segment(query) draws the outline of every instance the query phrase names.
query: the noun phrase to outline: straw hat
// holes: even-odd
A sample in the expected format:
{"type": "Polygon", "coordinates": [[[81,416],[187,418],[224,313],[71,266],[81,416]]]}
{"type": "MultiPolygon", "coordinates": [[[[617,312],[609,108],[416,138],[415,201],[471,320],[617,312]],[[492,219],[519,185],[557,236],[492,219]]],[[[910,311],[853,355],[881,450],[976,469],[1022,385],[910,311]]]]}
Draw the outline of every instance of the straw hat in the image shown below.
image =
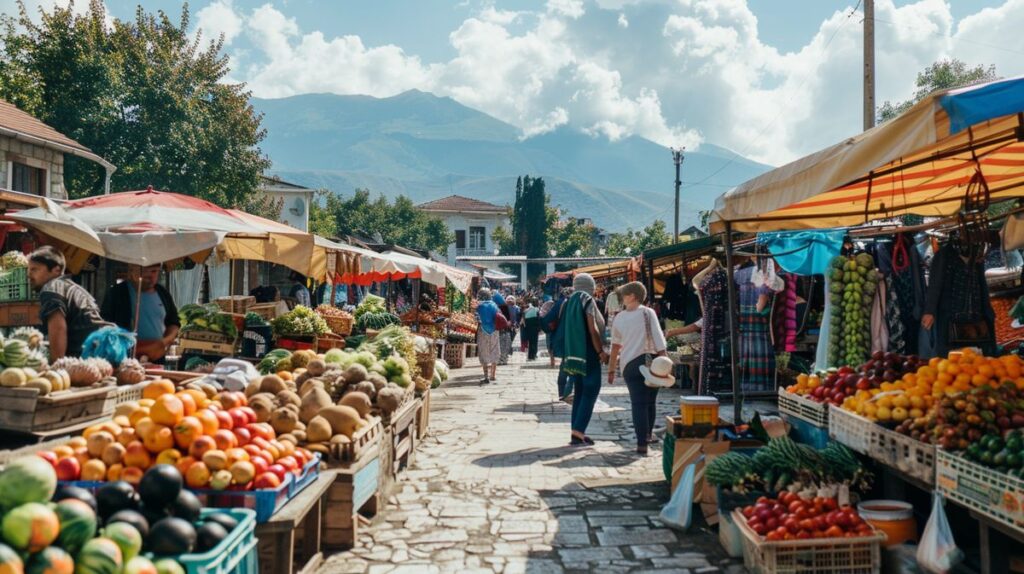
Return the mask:
{"type": "Polygon", "coordinates": [[[665,356],[659,356],[654,358],[649,369],[646,365],[642,365],[638,368],[645,379],[645,384],[650,387],[661,388],[667,388],[675,385],[675,377],[673,371],[674,364],[671,359],[665,356]]]}

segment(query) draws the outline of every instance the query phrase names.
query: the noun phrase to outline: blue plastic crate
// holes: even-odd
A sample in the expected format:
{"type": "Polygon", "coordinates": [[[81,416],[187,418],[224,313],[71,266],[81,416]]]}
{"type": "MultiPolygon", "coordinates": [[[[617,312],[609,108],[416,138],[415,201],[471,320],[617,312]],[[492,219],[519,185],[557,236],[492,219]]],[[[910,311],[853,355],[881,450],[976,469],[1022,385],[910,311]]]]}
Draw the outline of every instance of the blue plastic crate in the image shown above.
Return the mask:
{"type": "Polygon", "coordinates": [[[16,268],[5,271],[0,271],[0,302],[22,301],[30,299],[31,289],[30,289],[28,276],[26,268],[16,268]]]}
{"type": "Polygon", "coordinates": [[[831,440],[827,426],[824,428],[813,425],[809,422],[794,416],[783,414],[783,418],[791,425],[790,436],[795,442],[806,444],[818,450],[825,448],[831,440]]]}
{"type": "Polygon", "coordinates": [[[315,481],[319,474],[321,457],[319,453],[315,453],[314,457],[304,466],[302,474],[297,477],[291,474],[287,476],[285,482],[275,489],[255,490],[248,491],[230,490],[192,489],[204,506],[216,508],[247,508],[255,511],[257,524],[267,522],[276,512],[308,485],[315,481]]]}
{"type": "Polygon", "coordinates": [[[204,508],[201,513],[203,518],[212,513],[226,513],[238,520],[238,526],[230,533],[228,537],[215,547],[204,553],[181,555],[176,560],[184,567],[187,574],[259,574],[258,562],[257,539],[255,535],[256,516],[254,511],[247,509],[214,509],[204,508]]]}

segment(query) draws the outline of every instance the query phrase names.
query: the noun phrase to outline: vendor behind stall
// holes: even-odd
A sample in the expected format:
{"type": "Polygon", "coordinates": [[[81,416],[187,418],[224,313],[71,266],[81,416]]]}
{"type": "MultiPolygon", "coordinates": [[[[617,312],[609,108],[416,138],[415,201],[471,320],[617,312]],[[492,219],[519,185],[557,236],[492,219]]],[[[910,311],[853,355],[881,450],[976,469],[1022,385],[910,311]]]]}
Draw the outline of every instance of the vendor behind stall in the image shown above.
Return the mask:
{"type": "Polygon", "coordinates": [[[127,330],[137,332],[136,356],[155,362],[162,360],[168,347],[174,343],[180,328],[180,321],[177,308],[169,291],[158,283],[161,267],[158,263],[147,267],[132,266],[129,272],[129,278],[110,288],[103,302],[102,311],[103,318],[127,330]],[[137,304],[137,298],[141,283],[141,304],[137,304]],[[138,320],[136,325],[136,309],[138,309],[138,320]]]}
{"type": "Polygon", "coordinates": [[[72,281],[69,275],[65,275],[66,262],[63,254],[48,245],[31,252],[29,258],[28,273],[32,287],[40,292],[40,318],[43,332],[47,335],[51,361],[66,356],[80,356],[83,344],[88,335],[102,327],[109,326],[101,317],[96,301],[88,291],[72,281]]]}

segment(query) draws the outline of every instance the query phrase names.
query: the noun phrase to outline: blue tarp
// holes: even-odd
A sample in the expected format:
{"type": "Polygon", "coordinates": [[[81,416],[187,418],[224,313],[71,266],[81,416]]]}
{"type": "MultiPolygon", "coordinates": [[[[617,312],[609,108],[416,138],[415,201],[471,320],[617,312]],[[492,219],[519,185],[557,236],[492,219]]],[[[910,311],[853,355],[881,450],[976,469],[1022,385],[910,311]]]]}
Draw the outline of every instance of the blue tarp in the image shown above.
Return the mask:
{"type": "Polygon", "coordinates": [[[939,102],[950,118],[950,135],[955,134],[975,124],[994,118],[1017,113],[1024,109],[1024,78],[1012,78],[940,96],[939,102]]]}
{"type": "Polygon", "coordinates": [[[844,237],[847,235],[845,230],[826,229],[786,232],[758,233],[757,242],[766,245],[775,259],[785,271],[801,275],[825,274],[832,259],[840,254],[844,237]]]}

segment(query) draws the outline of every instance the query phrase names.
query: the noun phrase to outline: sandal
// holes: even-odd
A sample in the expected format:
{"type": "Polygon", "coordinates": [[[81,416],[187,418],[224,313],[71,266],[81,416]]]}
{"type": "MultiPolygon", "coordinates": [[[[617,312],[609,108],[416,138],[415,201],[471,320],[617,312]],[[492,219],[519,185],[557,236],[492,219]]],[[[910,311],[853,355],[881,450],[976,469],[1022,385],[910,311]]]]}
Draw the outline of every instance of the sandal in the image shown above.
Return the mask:
{"type": "Polygon", "coordinates": [[[636,451],[638,454],[643,455],[647,455],[648,453],[648,446],[646,445],[638,445],[636,451]]]}

